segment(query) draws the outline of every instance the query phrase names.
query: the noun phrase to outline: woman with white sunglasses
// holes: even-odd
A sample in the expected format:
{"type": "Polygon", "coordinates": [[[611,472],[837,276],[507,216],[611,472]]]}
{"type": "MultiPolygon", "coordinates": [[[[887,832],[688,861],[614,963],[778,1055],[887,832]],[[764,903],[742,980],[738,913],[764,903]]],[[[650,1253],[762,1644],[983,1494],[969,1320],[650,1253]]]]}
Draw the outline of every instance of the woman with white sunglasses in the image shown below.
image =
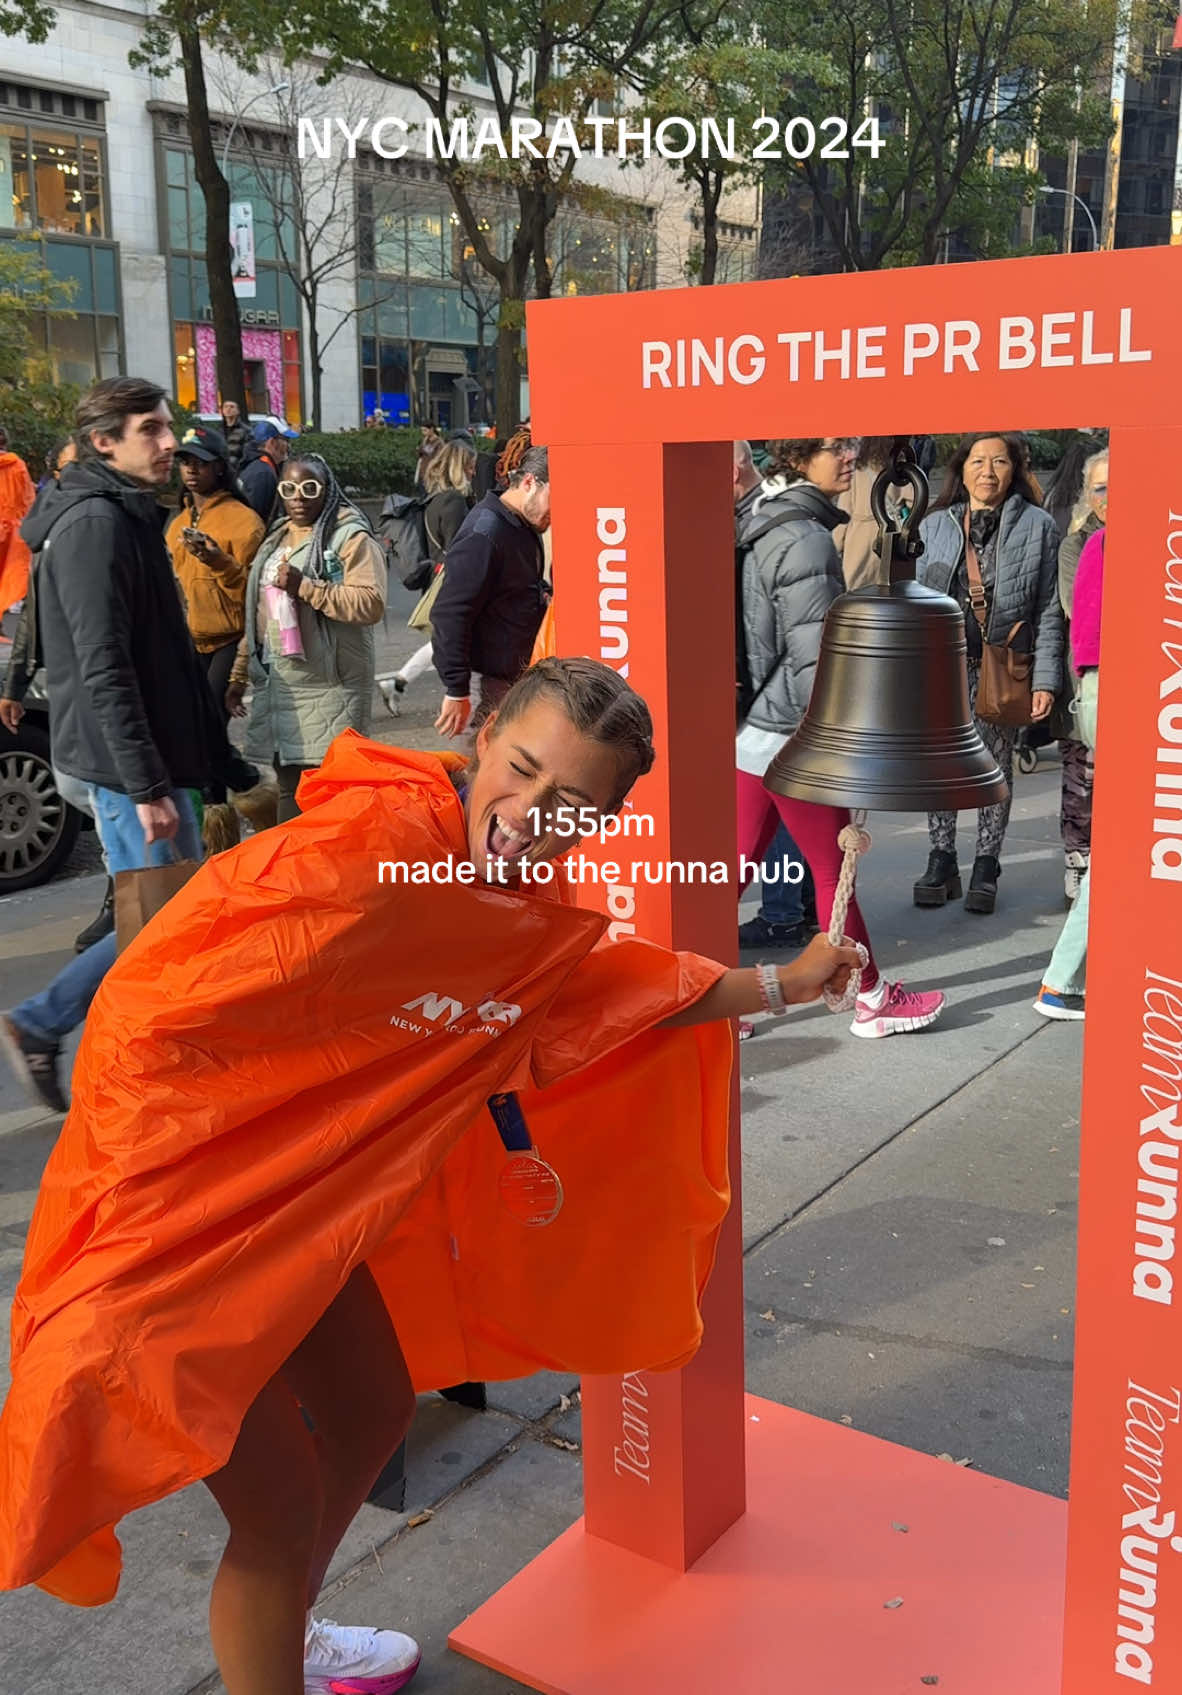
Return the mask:
{"type": "Polygon", "coordinates": [[[369,731],[375,670],[374,627],[383,616],[386,572],[383,553],[366,516],[343,495],[330,468],[319,456],[306,454],[288,459],[278,489],[285,513],[265,538],[253,562],[246,592],[246,628],[226,694],[226,708],[235,716],[248,715],[243,699],[248,681],[252,689],[246,740],[257,758],[274,762],[279,778],[279,822],[298,816],[295,792],[303,772],[319,766],[331,741],[345,728],[369,731]]]}

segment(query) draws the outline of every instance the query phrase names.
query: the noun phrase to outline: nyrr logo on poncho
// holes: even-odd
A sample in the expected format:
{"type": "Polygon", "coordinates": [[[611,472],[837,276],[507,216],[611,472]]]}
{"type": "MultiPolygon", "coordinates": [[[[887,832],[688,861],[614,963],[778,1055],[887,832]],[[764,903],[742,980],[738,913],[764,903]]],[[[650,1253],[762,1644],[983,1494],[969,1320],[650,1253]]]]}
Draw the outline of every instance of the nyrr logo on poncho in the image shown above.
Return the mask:
{"type": "MultiPolygon", "coordinates": [[[[455,998],[431,991],[402,1004],[404,1011],[420,1011],[425,1020],[451,1025],[471,1009],[455,998]]],[[[475,1009],[478,1017],[485,1023],[500,1023],[511,1026],[521,1017],[522,1008],[518,1005],[489,998],[480,1003],[475,1009]]]]}

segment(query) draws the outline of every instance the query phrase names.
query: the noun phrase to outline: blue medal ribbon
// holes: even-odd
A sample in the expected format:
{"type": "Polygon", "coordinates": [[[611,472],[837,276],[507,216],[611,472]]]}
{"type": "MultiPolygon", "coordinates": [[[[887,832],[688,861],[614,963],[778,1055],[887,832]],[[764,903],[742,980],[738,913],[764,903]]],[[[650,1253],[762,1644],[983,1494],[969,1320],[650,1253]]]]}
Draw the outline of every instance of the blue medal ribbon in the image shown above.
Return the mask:
{"type": "Polygon", "coordinates": [[[511,1092],[490,1096],[487,1104],[506,1151],[510,1153],[530,1153],[533,1148],[532,1139],[516,1094],[511,1092]]]}

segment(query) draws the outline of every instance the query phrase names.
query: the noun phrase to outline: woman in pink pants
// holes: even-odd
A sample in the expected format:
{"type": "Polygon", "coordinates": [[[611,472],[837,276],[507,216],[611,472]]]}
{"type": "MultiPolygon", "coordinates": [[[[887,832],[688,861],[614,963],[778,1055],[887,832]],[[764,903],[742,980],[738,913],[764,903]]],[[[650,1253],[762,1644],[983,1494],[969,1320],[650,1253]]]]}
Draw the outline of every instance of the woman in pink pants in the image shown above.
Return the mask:
{"type": "MultiPolygon", "coordinates": [[[[742,613],[752,700],[737,738],[738,850],[750,866],[761,862],[781,818],[813,873],[819,922],[828,927],[842,860],[837,836],[849,819],[849,811],[771,795],[763,786],[763,774],[801,722],[810,696],[825,615],[831,602],[844,591],[843,574],[830,532],[845,520],[834,499],[848,489],[862,444],[856,438],[793,438],[773,443],[773,476],[741,493],[736,505],[737,539],[742,555],[742,613]]],[[[865,945],[870,955],[850,1031],[858,1036],[874,1038],[921,1030],[936,1021],[945,1003],[941,992],[909,992],[900,982],[888,983],[878,972],[865,923],[855,897],[850,903],[845,932],[865,945]]]]}

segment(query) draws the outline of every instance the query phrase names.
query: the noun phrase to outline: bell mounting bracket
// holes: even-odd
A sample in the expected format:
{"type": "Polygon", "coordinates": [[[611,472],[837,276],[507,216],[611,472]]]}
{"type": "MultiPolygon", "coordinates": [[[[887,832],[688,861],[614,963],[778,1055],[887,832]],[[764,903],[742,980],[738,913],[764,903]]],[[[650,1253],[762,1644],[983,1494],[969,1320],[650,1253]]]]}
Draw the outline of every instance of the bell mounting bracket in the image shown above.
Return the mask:
{"type": "Polygon", "coordinates": [[[920,524],[928,509],[929,485],[925,474],[917,463],[909,438],[897,436],[894,440],[889,459],[874,481],[870,497],[871,511],[879,526],[879,534],[875,546],[880,562],[876,585],[889,588],[893,583],[916,578],[915,563],[924,550],[920,535],[920,524]],[[892,488],[908,488],[914,497],[901,524],[892,517],[887,506],[887,491],[892,488]]]}

